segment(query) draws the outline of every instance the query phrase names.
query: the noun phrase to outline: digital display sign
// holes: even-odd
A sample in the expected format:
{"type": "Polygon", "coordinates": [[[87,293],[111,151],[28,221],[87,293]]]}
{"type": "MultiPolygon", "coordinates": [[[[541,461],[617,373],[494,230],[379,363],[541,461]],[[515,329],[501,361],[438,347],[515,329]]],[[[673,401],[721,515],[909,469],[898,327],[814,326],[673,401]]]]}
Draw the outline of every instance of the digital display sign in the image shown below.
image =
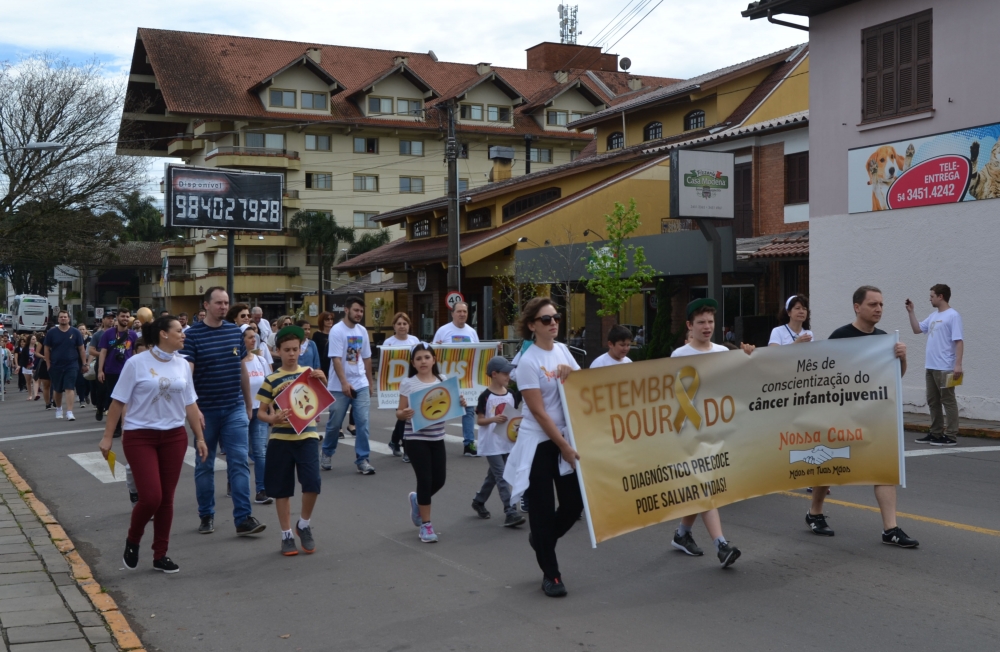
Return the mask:
{"type": "Polygon", "coordinates": [[[210,170],[170,165],[166,174],[166,213],[168,226],[220,230],[281,231],[283,227],[282,211],[283,179],[282,174],[268,173],[261,174],[226,170],[210,170]]]}

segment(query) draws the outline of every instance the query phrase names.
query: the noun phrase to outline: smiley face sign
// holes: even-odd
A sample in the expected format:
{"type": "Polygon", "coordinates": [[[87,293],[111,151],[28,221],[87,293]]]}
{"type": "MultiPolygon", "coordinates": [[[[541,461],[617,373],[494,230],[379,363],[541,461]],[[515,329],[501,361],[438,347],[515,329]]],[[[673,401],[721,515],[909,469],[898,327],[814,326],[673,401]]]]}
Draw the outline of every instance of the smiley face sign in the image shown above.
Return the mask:
{"type": "Polygon", "coordinates": [[[315,391],[308,384],[299,384],[292,388],[292,393],[290,399],[290,404],[293,414],[298,418],[311,420],[317,414],[318,398],[315,391]]]}
{"type": "Polygon", "coordinates": [[[325,386],[319,379],[311,377],[310,371],[305,371],[296,380],[288,384],[275,398],[275,404],[281,409],[286,411],[288,422],[297,434],[301,434],[321,413],[334,403],[334,399],[325,386]]]}
{"type": "Polygon", "coordinates": [[[506,433],[508,438],[511,442],[516,442],[522,419],[520,416],[509,420],[507,423],[506,433]]]}
{"type": "Polygon", "coordinates": [[[425,394],[420,404],[420,411],[422,416],[429,421],[435,422],[441,419],[449,412],[452,402],[452,398],[447,389],[439,386],[431,389],[425,394]]]}

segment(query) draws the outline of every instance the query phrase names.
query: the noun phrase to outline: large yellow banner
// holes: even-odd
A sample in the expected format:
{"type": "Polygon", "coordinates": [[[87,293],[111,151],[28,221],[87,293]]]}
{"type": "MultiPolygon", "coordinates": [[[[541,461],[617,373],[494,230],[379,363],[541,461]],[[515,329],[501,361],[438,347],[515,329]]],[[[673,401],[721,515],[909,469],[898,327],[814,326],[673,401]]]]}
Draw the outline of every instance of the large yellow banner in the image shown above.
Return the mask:
{"type": "Polygon", "coordinates": [[[655,360],[572,373],[561,388],[569,433],[581,458],[578,469],[593,541],[597,543],[634,530],[756,496],[817,485],[878,484],[905,484],[902,432],[901,383],[894,347],[897,336],[873,336],[758,349],[749,356],[740,351],[655,360]]]}

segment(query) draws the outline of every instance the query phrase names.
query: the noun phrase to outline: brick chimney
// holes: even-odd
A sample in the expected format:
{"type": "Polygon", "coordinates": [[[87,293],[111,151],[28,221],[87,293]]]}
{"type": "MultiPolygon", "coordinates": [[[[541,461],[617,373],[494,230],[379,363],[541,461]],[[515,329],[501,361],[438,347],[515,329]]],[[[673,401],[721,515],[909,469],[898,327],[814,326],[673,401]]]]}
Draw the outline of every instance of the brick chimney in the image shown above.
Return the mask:
{"type": "Polygon", "coordinates": [[[618,54],[602,54],[601,48],[571,44],[565,44],[549,42],[544,42],[527,49],[527,68],[531,70],[541,70],[551,72],[574,69],[595,70],[614,72],[618,70],[618,54]]]}
{"type": "Polygon", "coordinates": [[[481,62],[476,64],[476,68],[477,74],[481,76],[487,73],[492,71],[491,63],[481,62]]]}
{"type": "Polygon", "coordinates": [[[317,63],[321,63],[321,59],[322,55],[321,53],[321,49],[317,47],[311,47],[306,50],[306,55],[311,59],[317,63]]]}

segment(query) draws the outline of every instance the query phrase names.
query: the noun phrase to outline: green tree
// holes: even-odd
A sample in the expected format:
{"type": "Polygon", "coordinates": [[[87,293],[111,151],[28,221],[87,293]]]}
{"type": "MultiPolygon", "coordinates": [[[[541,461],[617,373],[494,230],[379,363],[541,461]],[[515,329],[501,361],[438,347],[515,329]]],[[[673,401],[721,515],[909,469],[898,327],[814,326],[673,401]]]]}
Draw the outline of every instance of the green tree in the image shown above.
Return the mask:
{"type": "Polygon", "coordinates": [[[656,301],[656,316],[652,325],[651,332],[647,334],[647,339],[644,348],[644,359],[655,359],[669,357],[677,338],[677,334],[672,332],[671,325],[671,307],[672,299],[677,291],[677,286],[675,282],[661,277],[657,282],[655,291],[656,301]]]}
{"type": "Polygon", "coordinates": [[[352,242],[345,253],[339,257],[338,262],[342,263],[349,259],[377,248],[389,243],[391,239],[390,233],[382,228],[376,231],[366,232],[352,242]]]}
{"type": "Polygon", "coordinates": [[[164,226],[162,213],[156,206],[153,197],[143,196],[136,190],[124,196],[111,200],[110,204],[113,210],[117,213],[124,224],[121,240],[126,241],[162,242],[176,237],[179,233],[179,229],[164,226]]]}
{"type": "Polygon", "coordinates": [[[306,249],[308,253],[316,256],[319,274],[318,279],[318,285],[321,309],[325,309],[325,303],[323,291],[325,272],[330,269],[336,258],[336,252],[341,241],[353,243],[355,238],[354,228],[337,226],[335,218],[326,213],[311,211],[299,211],[292,218],[289,223],[290,228],[296,231],[299,244],[306,249]]]}
{"type": "Polygon", "coordinates": [[[598,316],[617,316],[625,303],[644,286],[650,283],[656,271],[646,262],[643,247],[636,247],[626,242],[641,223],[633,197],[627,207],[616,201],[613,213],[605,216],[607,243],[598,250],[591,245],[587,246],[589,256],[587,270],[591,277],[587,282],[587,289],[597,297],[601,305],[598,316]]]}

